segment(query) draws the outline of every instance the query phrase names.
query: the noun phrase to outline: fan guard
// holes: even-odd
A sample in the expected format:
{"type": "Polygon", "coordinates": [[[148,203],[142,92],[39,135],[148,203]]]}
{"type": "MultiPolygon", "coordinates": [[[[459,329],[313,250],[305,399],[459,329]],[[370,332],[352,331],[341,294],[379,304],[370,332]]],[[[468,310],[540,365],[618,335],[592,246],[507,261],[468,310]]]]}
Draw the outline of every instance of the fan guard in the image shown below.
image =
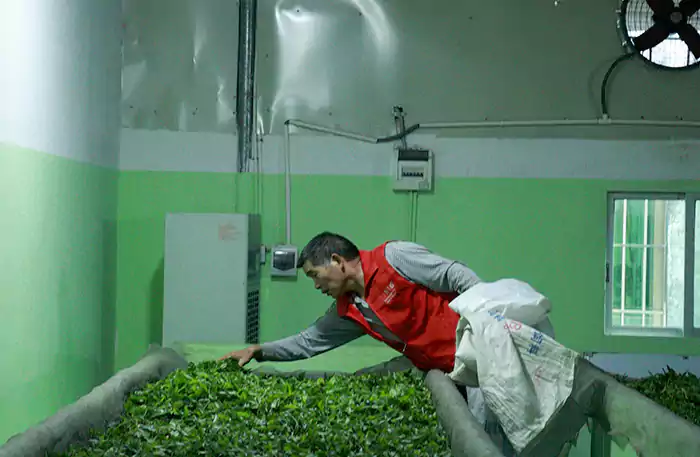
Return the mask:
{"type": "Polygon", "coordinates": [[[700,66],[700,0],[623,0],[620,7],[619,16],[619,26],[626,46],[652,65],[666,69],[685,69],[700,66]]]}

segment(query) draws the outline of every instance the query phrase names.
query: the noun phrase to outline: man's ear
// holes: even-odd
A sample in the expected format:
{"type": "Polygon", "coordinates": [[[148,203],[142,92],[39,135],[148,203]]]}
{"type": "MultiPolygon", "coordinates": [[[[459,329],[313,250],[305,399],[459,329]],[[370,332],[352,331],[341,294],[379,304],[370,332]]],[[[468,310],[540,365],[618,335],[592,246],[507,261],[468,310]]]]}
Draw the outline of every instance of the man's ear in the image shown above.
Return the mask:
{"type": "Polygon", "coordinates": [[[330,259],[332,264],[333,263],[334,263],[340,266],[344,265],[343,264],[343,260],[344,260],[340,255],[333,253],[335,254],[332,254],[330,259]]]}

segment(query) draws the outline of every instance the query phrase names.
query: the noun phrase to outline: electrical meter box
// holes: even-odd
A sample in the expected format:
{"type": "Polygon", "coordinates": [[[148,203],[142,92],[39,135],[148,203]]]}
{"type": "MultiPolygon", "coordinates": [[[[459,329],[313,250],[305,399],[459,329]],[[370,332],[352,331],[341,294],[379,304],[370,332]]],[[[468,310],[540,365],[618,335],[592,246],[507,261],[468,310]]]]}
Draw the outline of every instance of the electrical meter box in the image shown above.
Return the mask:
{"type": "Polygon", "coordinates": [[[394,191],[431,191],[433,186],[433,152],[427,149],[417,148],[397,148],[394,152],[394,159],[392,163],[393,187],[394,191]]]}

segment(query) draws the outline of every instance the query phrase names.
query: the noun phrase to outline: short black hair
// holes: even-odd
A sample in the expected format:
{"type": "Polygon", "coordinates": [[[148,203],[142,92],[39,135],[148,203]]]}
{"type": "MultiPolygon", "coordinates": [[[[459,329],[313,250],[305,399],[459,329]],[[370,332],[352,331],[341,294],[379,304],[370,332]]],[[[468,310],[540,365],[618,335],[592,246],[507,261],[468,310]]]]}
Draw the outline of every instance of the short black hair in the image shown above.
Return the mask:
{"type": "Polygon", "coordinates": [[[314,236],[303,249],[300,254],[297,263],[297,268],[301,268],[308,261],[315,267],[329,263],[333,254],[337,254],[347,260],[356,260],[359,256],[359,250],[356,245],[346,238],[338,234],[326,231],[314,236]]]}

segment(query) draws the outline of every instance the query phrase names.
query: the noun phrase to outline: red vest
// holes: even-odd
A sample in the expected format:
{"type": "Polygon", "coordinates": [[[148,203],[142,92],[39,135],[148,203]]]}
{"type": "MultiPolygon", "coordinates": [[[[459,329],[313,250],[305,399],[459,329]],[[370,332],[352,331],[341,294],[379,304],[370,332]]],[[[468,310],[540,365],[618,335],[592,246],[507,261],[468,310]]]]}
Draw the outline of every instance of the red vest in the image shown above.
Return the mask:
{"type": "Polygon", "coordinates": [[[364,275],[365,287],[364,298],[376,315],[392,333],[400,339],[401,343],[385,339],[379,334],[373,331],[353,302],[351,294],[337,298],[337,309],[340,316],[351,319],[361,325],[367,334],[401,352],[418,368],[425,371],[435,368],[447,373],[453,370],[456,347],[456,327],[460,316],[447,305],[459,294],[455,293],[439,293],[405,279],[388,263],[384,254],[386,243],[370,251],[360,251],[360,259],[364,275]]]}

